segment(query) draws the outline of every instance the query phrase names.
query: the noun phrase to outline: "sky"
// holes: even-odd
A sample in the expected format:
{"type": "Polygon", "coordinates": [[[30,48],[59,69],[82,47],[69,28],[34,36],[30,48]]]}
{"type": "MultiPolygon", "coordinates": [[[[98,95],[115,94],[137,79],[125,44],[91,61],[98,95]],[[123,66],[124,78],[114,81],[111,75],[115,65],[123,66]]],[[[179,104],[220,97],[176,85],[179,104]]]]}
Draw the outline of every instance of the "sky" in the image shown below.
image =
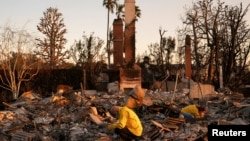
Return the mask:
{"type": "MultiPolygon", "coordinates": [[[[16,28],[23,28],[34,34],[36,36],[40,35],[36,27],[39,23],[41,18],[43,17],[43,12],[45,12],[47,8],[52,7],[56,7],[63,14],[64,22],[67,28],[67,32],[65,36],[68,41],[66,45],[68,47],[72,45],[75,40],[82,39],[83,32],[89,35],[90,33],[94,32],[94,35],[99,37],[105,41],[106,41],[107,22],[107,10],[102,4],[104,0],[0,0],[0,28],[7,24],[12,26],[16,28]]],[[[165,35],[175,37],[177,28],[181,27],[182,23],[181,18],[184,15],[185,7],[190,7],[195,0],[136,0],[136,4],[141,10],[141,17],[136,24],[136,42],[137,54],[140,54],[146,51],[151,43],[159,42],[159,27],[167,31],[165,35]]],[[[239,5],[240,2],[242,2],[244,7],[250,3],[250,0],[221,0],[226,2],[226,4],[231,5],[239,5]]],[[[250,8],[246,18],[250,26],[250,8]]],[[[112,25],[113,20],[116,15],[110,17],[110,25],[112,25]]],[[[118,0],[120,4],[124,4],[124,0],[118,0]]]]}

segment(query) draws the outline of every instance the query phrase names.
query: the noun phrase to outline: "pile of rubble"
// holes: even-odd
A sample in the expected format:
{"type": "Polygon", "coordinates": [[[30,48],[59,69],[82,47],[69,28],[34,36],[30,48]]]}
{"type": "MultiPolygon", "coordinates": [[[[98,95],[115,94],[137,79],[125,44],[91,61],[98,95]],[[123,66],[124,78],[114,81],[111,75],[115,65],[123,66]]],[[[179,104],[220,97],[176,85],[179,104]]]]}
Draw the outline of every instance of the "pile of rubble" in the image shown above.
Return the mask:
{"type": "MultiPolygon", "coordinates": [[[[103,141],[116,140],[118,136],[106,129],[105,125],[116,119],[115,116],[110,114],[109,110],[115,105],[123,105],[125,94],[120,92],[98,92],[94,90],[83,91],[71,90],[61,94],[57,94],[46,98],[42,98],[36,94],[31,92],[24,93],[15,103],[4,103],[6,107],[6,111],[0,111],[0,138],[4,141],[83,141],[94,141],[92,140],[103,141]]],[[[205,119],[198,121],[194,124],[188,123],[183,119],[178,117],[178,110],[184,106],[201,100],[190,100],[185,92],[181,91],[177,92],[158,92],[147,90],[145,97],[145,105],[135,110],[140,118],[144,127],[143,140],[147,141],[154,140],[189,140],[206,139],[207,135],[207,124],[238,124],[245,125],[250,123],[250,98],[244,98],[243,95],[236,93],[217,92],[203,98],[203,102],[205,102],[208,108],[208,113],[205,119]]]]}

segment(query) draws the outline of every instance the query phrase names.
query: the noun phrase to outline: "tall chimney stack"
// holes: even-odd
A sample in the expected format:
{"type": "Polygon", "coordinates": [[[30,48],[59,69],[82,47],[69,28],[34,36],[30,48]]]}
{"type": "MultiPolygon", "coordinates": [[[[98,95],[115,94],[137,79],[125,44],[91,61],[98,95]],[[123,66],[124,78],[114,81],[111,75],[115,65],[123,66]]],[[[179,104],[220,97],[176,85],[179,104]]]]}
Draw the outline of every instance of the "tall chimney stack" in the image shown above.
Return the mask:
{"type": "Polygon", "coordinates": [[[118,18],[114,20],[113,25],[113,39],[114,55],[113,53],[114,59],[113,57],[114,61],[114,65],[116,66],[119,66],[123,65],[123,51],[124,53],[123,44],[123,38],[124,34],[123,29],[123,22],[121,18],[118,18]]]}
{"type": "Polygon", "coordinates": [[[135,17],[135,0],[125,0],[125,31],[124,40],[125,58],[125,63],[131,62],[135,62],[135,17]]]}
{"type": "Polygon", "coordinates": [[[185,77],[190,80],[191,78],[192,73],[191,64],[191,39],[189,35],[186,35],[185,44],[185,75],[186,73],[185,77]]]}

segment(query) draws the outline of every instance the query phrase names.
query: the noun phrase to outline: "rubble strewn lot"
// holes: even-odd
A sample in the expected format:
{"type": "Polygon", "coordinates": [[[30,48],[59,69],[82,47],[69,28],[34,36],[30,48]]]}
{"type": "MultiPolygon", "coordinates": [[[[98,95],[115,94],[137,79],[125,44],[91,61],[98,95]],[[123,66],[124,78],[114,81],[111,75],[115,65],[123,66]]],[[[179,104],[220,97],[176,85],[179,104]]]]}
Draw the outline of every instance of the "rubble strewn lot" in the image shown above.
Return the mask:
{"type": "MultiPolygon", "coordinates": [[[[106,129],[105,125],[116,119],[115,115],[111,115],[109,111],[113,105],[123,105],[125,94],[120,92],[107,93],[87,90],[83,93],[79,90],[73,90],[61,94],[57,94],[46,98],[42,98],[38,95],[31,92],[23,94],[15,103],[4,103],[6,107],[6,111],[0,111],[0,138],[4,141],[84,141],[102,141],[117,140],[117,136],[106,129]]],[[[242,94],[223,91],[208,95],[201,100],[206,103],[208,109],[208,113],[204,120],[200,120],[193,124],[185,122],[185,119],[179,118],[177,110],[191,103],[201,102],[198,100],[190,100],[185,91],[169,92],[160,92],[147,90],[145,97],[145,105],[135,110],[140,118],[144,127],[143,137],[142,141],[159,140],[194,140],[201,139],[205,140],[207,137],[207,124],[232,125],[247,125],[250,121],[250,98],[245,98],[242,94]]]]}

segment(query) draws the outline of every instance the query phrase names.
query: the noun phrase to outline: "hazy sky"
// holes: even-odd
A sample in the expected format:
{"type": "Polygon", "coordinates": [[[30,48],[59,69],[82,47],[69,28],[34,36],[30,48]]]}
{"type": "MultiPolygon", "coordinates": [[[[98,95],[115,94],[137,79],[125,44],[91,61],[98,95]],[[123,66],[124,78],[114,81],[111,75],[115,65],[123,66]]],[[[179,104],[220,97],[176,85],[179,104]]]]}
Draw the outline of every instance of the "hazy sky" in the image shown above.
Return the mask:
{"type": "MultiPolygon", "coordinates": [[[[67,32],[66,37],[68,41],[67,46],[73,45],[74,40],[81,39],[84,31],[88,34],[93,32],[99,37],[106,41],[107,12],[106,8],[102,6],[103,0],[1,0],[0,5],[0,27],[4,26],[5,24],[9,24],[15,27],[20,28],[24,28],[31,32],[34,32],[35,35],[39,35],[36,27],[43,16],[43,12],[50,7],[56,7],[63,14],[64,22],[68,31],[67,32]]],[[[151,43],[159,42],[159,33],[158,31],[161,26],[163,29],[167,30],[166,36],[176,36],[176,30],[181,24],[181,17],[184,13],[184,7],[190,7],[193,0],[136,0],[136,4],[140,7],[142,13],[141,17],[136,24],[136,45],[138,52],[142,52],[147,49],[147,46],[151,43]]],[[[240,2],[243,2],[245,8],[250,1],[248,0],[223,0],[228,4],[239,5],[240,2]]],[[[248,23],[250,26],[250,15],[249,10],[247,17],[248,23]]],[[[111,25],[113,21],[114,17],[111,17],[110,20],[111,25]]],[[[119,3],[124,3],[124,0],[119,0],[119,3]]]]}

